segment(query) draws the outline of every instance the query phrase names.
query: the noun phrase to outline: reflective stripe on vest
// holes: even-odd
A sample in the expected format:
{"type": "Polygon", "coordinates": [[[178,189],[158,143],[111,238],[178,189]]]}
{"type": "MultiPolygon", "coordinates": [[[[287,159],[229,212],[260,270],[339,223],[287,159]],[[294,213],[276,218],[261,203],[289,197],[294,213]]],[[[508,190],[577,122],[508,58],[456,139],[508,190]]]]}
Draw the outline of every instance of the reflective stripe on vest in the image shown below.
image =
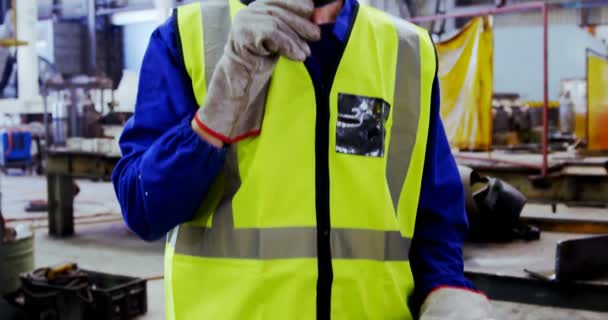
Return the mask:
{"type": "MultiPolygon", "coordinates": [[[[391,131],[392,135],[388,149],[386,179],[395,210],[400,220],[409,219],[417,210],[418,200],[428,131],[430,94],[423,92],[429,89],[428,85],[423,86],[421,79],[435,74],[423,68],[436,68],[434,61],[424,66],[420,63],[423,57],[434,56],[432,45],[426,33],[414,26],[395,19],[395,25],[399,38],[396,78],[392,110],[396,110],[391,131]],[[412,56],[411,52],[418,52],[418,56],[412,56]]],[[[255,228],[235,228],[232,201],[241,184],[236,148],[232,147],[229,152],[222,175],[225,180],[224,193],[214,213],[212,226],[185,224],[173,230],[168,236],[168,241],[176,254],[202,257],[248,259],[270,259],[313,258],[317,257],[317,228],[313,226],[307,227],[255,228]]],[[[216,63],[221,55],[237,5],[235,1],[225,2],[206,1],[181,7],[178,11],[178,24],[186,68],[192,80],[197,102],[203,104],[206,88],[216,63]]],[[[331,228],[331,251],[333,259],[361,259],[383,261],[408,261],[411,239],[403,234],[412,236],[413,232],[339,228],[331,228]]]]}
{"type": "Polygon", "coordinates": [[[203,103],[207,88],[216,65],[223,53],[224,46],[227,39],[231,24],[231,9],[227,2],[221,1],[206,1],[203,5],[196,3],[185,6],[177,11],[177,23],[180,35],[180,42],[188,44],[182,47],[183,56],[190,58],[184,59],[187,71],[193,81],[194,88],[198,88],[201,90],[195,90],[195,96],[199,107],[203,103]],[[190,24],[194,21],[196,21],[195,25],[190,24]]]}
{"type": "MultiPolygon", "coordinates": [[[[243,228],[235,229],[233,219],[232,198],[240,186],[239,178],[226,181],[224,190],[225,194],[213,216],[213,227],[194,226],[186,224],[174,229],[167,237],[176,254],[205,257],[251,259],[315,258],[317,254],[317,232],[316,227],[268,228],[243,228]]],[[[398,231],[385,231],[333,228],[331,232],[331,247],[332,257],[336,259],[361,259],[387,261],[408,261],[410,239],[403,238],[398,231]]],[[[231,150],[227,157],[224,170],[233,173],[232,177],[238,177],[238,162],[235,152],[231,150]]]]}

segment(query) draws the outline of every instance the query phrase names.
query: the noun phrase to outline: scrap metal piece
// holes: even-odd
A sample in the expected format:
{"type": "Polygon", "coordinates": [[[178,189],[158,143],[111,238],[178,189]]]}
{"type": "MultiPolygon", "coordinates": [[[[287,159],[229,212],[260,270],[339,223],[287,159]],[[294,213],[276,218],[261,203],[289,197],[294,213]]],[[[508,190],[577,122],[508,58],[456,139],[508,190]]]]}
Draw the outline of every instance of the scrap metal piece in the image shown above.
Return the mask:
{"type": "Polygon", "coordinates": [[[587,238],[567,240],[562,241],[557,244],[555,269],[557,280],[585,280],[597,278],[608,274],[608,251],[605,249],[608,248],[608,235],[587,238]]]}

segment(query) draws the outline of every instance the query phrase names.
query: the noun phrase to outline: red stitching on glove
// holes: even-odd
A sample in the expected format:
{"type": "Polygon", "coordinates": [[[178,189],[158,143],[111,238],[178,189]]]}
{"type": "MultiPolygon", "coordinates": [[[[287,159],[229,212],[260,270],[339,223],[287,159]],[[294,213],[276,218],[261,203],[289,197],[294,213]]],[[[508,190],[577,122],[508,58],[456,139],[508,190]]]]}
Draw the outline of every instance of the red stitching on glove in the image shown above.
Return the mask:
{"type": "Polygon", "coordinates": [[[219,139],[228,144],[232,144],[239,141],[247,138],[253,136],[259,135],[261,131],[260,129],[257,129],[236,137],[232,139],[219,133],[218,133],[207,126],[199,119],[198,115],[195,115],[194,119],[199,128],[215,138],[219,139]]]}
{"type": "Polygon", "coordinates": [[[250,137],[258,135],[262,132],[261,131],[260,129],[257,129],[236,137],[229,143],[234,143],[247,138],[250,137]]]}

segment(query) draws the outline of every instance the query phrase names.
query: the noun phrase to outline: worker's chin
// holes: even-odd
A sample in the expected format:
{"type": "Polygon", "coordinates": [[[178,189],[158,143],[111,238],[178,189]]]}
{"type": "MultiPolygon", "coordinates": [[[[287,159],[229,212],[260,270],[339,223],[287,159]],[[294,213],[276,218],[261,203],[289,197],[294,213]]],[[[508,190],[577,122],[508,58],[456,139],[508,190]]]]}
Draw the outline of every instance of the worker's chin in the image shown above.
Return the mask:
{"type": "Polygon", "coordinates": [[[316,2],[315,4],[316,8],[313,12],[311,19],[315,24],[319,25],[323,24],[334,23],[339,12],[342,7],[343,1],[327,1],[319,5],[318,7],[316,2]]]}

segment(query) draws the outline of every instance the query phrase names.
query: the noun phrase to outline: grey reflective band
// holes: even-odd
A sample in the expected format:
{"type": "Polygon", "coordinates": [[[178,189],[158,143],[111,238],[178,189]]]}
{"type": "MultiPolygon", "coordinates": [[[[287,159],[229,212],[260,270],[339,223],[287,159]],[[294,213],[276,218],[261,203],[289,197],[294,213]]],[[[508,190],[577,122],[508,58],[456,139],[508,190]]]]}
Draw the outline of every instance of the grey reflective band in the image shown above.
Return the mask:
{"type": "Polygon", "coordinates": [[[394,17],[394,23],[399,37],[394,100],[392,111],[393,115],[393,122],[387,158],[387,164],[386,177],[395,210],[396,212],[399,200],[409,167],[416,139],[420,116],[421,72],[420,40],[417,31],[400,19],[394,17]]]}
{"type": "MultiPolygon", "coordinates": [[[[176,229],[177,236],[169,237],[169,242],[177,254],[214,258],[269,259],[317,258],[316,234],[316,227],[266,228],[258,228],[236,229],[232,227],[216,226],[209,228],[187,225],[182,225],[176,229]]],[[[351,229],[331,229],[331,250],[333,259],[355,259],[385,261],[407,261],[411,240],[402,237],[398,231],[386,231],[351,229]]]]}
{"type": "MultiPolygon", "coordinates": [[[[316,227],[246,228],[235,228],[232,204],[232,200],[241,183],[239,177],[237,152],[232,146],[228,151],[225,164],[221,174],[224,181],[224,195],[213,216],[212,227],[195,226],[186,224],[174,229],[168,236],[168,242],[177,254],[203,257],[245,259],[272,259],[317,258],[317,240],[316,227]]],[[[403,238],[398,231],[387,231],[352,229],[338,229],[331,229],[331,250],[333,259],[362,259],[384,261],[408,261],[411,239],[403,238]]]]}
{"type": "Polygon", "coordinates": [[[217,64],[223,53],[224,47],[227,41],[231,25],[230,7],[228,1],[205,1],[201,3],[201,13],[203,24],[204,50],[205,78],[207,87],[208,87],[212,77],[213,72],[217,64]]]}
{"type": "Polygon", "coordinates": [[[409,251],[411,243],[410,239],[403,238],[399,231],[384,231],[361,229],[331,229],[331,248],[332,258],[337,259],[358,259],[388,261],[409,261],[409,251]]]}

